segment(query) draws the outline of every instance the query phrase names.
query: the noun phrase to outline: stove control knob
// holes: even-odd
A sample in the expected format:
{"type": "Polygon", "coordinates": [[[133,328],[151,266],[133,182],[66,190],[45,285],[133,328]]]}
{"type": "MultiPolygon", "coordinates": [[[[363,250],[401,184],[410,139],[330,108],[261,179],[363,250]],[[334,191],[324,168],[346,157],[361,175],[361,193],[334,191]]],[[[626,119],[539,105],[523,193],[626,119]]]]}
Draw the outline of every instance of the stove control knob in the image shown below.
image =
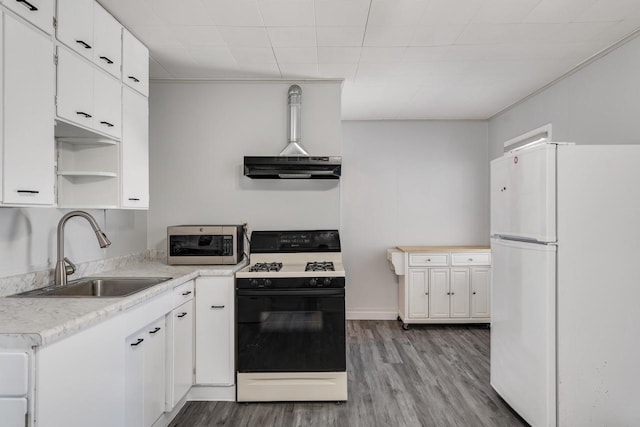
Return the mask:
{"type": "Polygon", "coordinates": [[[265,279],[264,282],[264,286],[266,287],[270,287],[272,285],[272,281],[269,279],[265,279]]]}
{"type": "Polygon", "coordinates": [[[253,287],[258,287],[258,280],[256,279],[251,279],[250,282],[250,286],[253,287]]]}
{"type": "Polygon", "coordinates": [[[312,286],[312,287],[317,285],[317,279],[313,278],[309,280],[309,285],[312,286]]]}
{"type": "Polygon", "coordinates": [[[332,281],[331,278],[325,278],[323,282],[323,285],[326,286],[330,286],[332,281]]]}

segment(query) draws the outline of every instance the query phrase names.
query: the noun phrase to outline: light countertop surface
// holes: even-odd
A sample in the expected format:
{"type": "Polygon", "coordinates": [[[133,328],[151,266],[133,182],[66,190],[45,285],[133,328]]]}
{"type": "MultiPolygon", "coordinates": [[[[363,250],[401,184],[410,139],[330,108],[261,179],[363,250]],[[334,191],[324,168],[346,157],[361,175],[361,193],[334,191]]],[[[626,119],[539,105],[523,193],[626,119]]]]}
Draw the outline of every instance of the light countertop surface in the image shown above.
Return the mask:
{"type": "Polygon", "coordinates": [[[402,252],[413,253],[425,253],[448,252],[485,252],[490,250],[490,246],[397,246],[396,248],[402,252]]]}
{"type": "Polygon", "coordinates": [[[231,276],[237,271],[247,265],[246,261],[236,265],[202,266],[171,266],[159,261],[147,261],[116,270],[102,272],[94,276],[129,277],[172,277],[172,279],[126,297],[104,298],[40,298],[6,297],[0,298],[0,348],[21,348],[46,345],[100,322],[140,303],[155,297],[199,276],[231,276]]]}

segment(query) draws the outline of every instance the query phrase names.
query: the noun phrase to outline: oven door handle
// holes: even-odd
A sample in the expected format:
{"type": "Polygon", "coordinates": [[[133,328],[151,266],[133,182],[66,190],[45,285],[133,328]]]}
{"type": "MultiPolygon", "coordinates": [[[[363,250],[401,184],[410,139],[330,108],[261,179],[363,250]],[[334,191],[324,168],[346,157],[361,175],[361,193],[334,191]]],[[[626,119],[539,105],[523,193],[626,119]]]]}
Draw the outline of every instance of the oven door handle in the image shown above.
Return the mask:
{"type": "Polygon", "coordinates": [[[237,290],[237,295],[240,296],[265,296],[263,297],[272,296],[344,296],[345,292],[344,288],[328,288],[324,289],[288,289],[266,290],[253,290],[241,289],[237,290]]]}

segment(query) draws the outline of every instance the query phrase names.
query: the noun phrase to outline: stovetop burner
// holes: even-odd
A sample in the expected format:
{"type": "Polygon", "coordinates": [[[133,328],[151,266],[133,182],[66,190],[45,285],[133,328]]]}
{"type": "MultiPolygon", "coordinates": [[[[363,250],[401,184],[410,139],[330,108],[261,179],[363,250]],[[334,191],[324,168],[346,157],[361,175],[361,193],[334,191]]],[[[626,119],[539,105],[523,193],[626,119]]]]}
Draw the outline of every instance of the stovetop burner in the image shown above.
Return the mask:
{"type": "Polygon", "coordinates": [[[333,262],[325,261],[321,261],[323,262],[308,262],[306,266],[305,271],[335,271],[334,265],[333,262]]]}
{"type": "Polygon", "coordinates": [[[268,263],[257,263],[251,266],[249,270],[251,272],[279,272],[282,267],[282,263],[280,262],[270,262],[268,263]]]}

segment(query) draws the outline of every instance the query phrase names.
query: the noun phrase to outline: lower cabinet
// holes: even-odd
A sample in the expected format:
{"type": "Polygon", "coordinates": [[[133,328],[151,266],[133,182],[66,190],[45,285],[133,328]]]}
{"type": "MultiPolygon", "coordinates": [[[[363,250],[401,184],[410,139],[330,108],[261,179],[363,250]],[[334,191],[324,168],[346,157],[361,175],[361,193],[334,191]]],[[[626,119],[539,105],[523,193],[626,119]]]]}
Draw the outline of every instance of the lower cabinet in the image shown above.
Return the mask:
{"type": "Polygon", "coordinates": [[[24,427],[28,421],[28,401],[27,397],[29,392],[29,357],[27,353],[19,351],[15,352],[8,352],[0,351],[0,412],[2,420],[1,426],[12,427],[24,427]]]}
{"type": "Polygon", "coordinates": [[[125,393],[126,397],[125,416],[125,426],[149,427],[163,414],[165,407],[166,335],[166,318],[162,317],[146,326],[126,339],[125,372],[125,393]]]}
{"type": "Polygon", "coordinates": [[[196,280],[196,384],[207,385],[234,385],[234,277],[201,277],[196,280]]]}
{"type": "Polygon", "coordinates": [[[174,309],[171,314],[170,320],[171,326],[171,342],[169,346],[170,361],[169,366],[169,375],[167,389],[167,410],[172,410],[187,393],[193,384],[194,350],[194,305],[193,298],[174,309]]]}

